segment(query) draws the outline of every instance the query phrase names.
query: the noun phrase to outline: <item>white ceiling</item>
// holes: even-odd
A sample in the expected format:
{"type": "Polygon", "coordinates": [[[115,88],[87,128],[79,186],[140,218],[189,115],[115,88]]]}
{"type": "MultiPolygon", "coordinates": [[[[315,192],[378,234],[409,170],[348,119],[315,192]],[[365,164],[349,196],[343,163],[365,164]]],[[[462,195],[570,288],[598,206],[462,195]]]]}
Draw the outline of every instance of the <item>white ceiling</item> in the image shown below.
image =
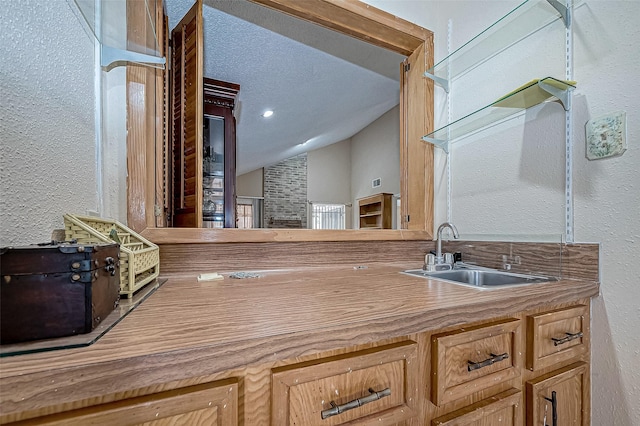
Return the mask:
{"type": "MultiPolygon", "coordinates": [[[[243,0],[204,0],[204,76],[239,84],[240,88],[237,111],[237,173],[242,174],[277,162],[286,158],[349,138],[399,103],[399,72],[402,56],[243,0]],[[260,115],[267,109],[272,109],[275,114],[267,120],[260,115]]],[[[193,4],[194,0],[166,0],[170,28],[174,27],[193,4]]]]}

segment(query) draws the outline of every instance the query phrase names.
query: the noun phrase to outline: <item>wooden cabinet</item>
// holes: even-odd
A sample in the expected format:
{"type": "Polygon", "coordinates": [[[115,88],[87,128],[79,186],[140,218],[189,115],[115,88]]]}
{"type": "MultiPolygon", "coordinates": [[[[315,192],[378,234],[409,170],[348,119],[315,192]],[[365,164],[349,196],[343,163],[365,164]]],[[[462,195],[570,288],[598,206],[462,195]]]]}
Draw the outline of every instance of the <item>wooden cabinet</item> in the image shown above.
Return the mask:
{"type": "Polygon", "coordinates": [[[382,193],[363,198],[358,200],[359,210],[359,229],[391,229],[393,226],[392,202],[393,198],[392,194],[386,193],[382,193]]]}
{"type": "Polygon", "coordinates": [[[585,426],[590,425],[590,381],[588,361],[589,357],[590,321],[588,305],[581,304],[565,308],[547,311],[527,316],[527,338],[526,367],[534,373],[529,373],[526,383],[526,425],[539,425],[546,424],[550,426],[580,425],[585,426]]]}
{"type": "Polygon", "coordinates": [[[519,355],[520,350],[520,319],[507,319],[501,321],[441,334],[432,335],[432,372],[431,376],[432,384],[432,402],[438,406],[472,394],[520,375],[519,355]]]}
{"type": "Polygon", "coordinates": [[[547,374],[526,383],[527,401],[527,426],[539,425],[560,426],[577,425],[586,426],[590,424],[589,376],[588,365],[584,362],[579,362],[547,374]]]}
{"type": "Polygon", "coordinates": [[[417,389],[419,381],[417,351],[417,344],[411,340],[399,343],[304,364],[296,364],[274,370],[272,376],[272,425],[307,426],[321,425],[332,426],[355,422],[359,424],[394,425],[417,415],[417,389]]]}
{"type": "Polygon", "coordinates": [[[522,424],[522,392],[513,388],[501,393],[434,419],[430,422],[434,426],[493,426],[497,425],[506,426],[514,426],[522,424]]]}
{"type": "Polygon", "coordinates": [[[588,348],[589,329],[588,316],[588,306],[580,305],[576,306],[527,316],[527,357],[526,366],[529,370],[536,371],[577,357],[585,353],[588,348]]]}
{"type": "Polygon", "coordinates": [[[357,425],[451,426],[455,425],[492,426],[496,425],[541,426],[590,425],[589,331],[589,300],[570,305],[550,306],[491,320],[398,336],[358,346],[337,348],[327,352],[307,354],[296,358],[274,359],[229,370],[218,371],[203,384],[200,370],[192,369],[193,376],[184,382],[158,383],[149,388],[127,391],[120,398],[143,393],[147,395],[96,405],[96,399],[75,401],[84,408],[63,412],[64,406],[44,406],[36,412],[17,413],[15,417],[0,417],[0,423],[39,416],[16,424],[79,425],[92,424],[147,425],[181,424],[226,426],[231,425],[316,426],[357,425]],[[172,390],[156,393],[155,386],[172,390]],[[563,338],[580,333],[580,337],[563,338]],[[557,420],[553,423],[554,410],[557,420]]]}
{"type": "Polygon", "coordinates": [[[236,162],[236,124],[233,112],[237,95],[240,87],[236,84],[203,78],[203,34],[202,1],[197,1],[171,33],[172,52],[171,85],[172,98],[171,107],[172,126],[171,145],[171,170],[163,172],[172,178],[172,227],[193,227],[236,228],[235,200],[236,162]]]}
{"type": "Polygon", "coordinates": [[[209,228],[236,228],[236,121],[234,115],[235,104],[240,88],[237,84],[206,78],[204,78],[204,118],[203,141],[203,220],[202,227],[209,228]]]}
{"type": "Polygon", "coordinates": [[[238,413],[238,384],[234,379],[219,382],[197,385],[165,392],[132,398],[121,401],[99,405],[16,423],[15,425],[85,426],[90,424],[127,426],[140,425],[156,426],[173,425],[204,425],[233,426],[237,425],[238,413]]]}
{"type": "Polygon", "coordinates": [[[431,371],[429,375],[432,405],[427,406],[427,419],[433,425],[537,425],[559,426],[572,425],[587,426],[590,422],[589,333],[589,303],[584,303],[552,309],[540,309],[502,320],[431,334],[431,371]],[[555,411],[556,423],[552,422],[555,411]]]}

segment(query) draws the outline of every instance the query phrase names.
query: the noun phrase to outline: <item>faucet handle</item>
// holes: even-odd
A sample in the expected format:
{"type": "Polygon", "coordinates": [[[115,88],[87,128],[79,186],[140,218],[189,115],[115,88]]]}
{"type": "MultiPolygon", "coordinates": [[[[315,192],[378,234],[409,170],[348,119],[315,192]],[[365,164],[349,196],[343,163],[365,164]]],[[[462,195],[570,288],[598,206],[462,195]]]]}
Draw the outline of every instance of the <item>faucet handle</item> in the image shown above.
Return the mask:
{"type": "Polygon", "coordinates": [[[429,253],[425,255],[425,262],[424,267],[423,269],[427,271],[431,271],[435,270],[435,255],[431,253],[429,253]]]}
{"type": "Polygon", "coordinates": [[[452,253],[444,253],[444,263],[447,264],[453,265],[454,261],[454,258],[452,253]]]}

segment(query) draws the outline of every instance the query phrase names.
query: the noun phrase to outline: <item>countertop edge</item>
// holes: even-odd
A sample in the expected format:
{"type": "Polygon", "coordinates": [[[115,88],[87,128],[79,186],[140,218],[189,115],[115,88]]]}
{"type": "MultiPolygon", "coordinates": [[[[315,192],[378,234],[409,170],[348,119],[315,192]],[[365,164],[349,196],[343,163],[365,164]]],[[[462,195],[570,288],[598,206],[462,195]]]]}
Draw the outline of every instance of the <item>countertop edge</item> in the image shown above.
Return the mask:
{"type": "Polygon", "coordinates": [[[544,297],[526,297],[516,294],[502,298],[498,316],[494,306],[472,301],[461,302],[454,310],[447,308],[431,309],[406,315],[388,316],[375,321],[353,322],[345,326],[298,332],[212,345],[194,346],[182,349],[54,369],[24,374],[16,373],[0,378],[0,400],[2,404],[2,419],[13,414],[110,395],[160,384],[165,384],[214,374],[246,366],[271,362],[363,344],[502,316],[510,315],[544,306],[562,304],[599,296],[599,283],[564,280],[553,286],[553,291],[544,292],[544,297]]]}

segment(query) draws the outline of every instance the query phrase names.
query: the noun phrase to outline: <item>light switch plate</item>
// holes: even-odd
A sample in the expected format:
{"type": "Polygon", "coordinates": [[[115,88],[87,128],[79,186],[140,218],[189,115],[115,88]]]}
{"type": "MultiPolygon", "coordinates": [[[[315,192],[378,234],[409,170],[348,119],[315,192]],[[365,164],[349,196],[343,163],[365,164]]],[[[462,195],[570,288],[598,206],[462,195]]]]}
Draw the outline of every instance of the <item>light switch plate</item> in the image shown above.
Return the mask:
{"type": "Polygon", "coordinates": [[[619,111],[611,113],[589,120],[586,124],[586,157],[590,160],[595,160],[609,157],[622,155],[626,150],[626,111],[619,111]]]}

